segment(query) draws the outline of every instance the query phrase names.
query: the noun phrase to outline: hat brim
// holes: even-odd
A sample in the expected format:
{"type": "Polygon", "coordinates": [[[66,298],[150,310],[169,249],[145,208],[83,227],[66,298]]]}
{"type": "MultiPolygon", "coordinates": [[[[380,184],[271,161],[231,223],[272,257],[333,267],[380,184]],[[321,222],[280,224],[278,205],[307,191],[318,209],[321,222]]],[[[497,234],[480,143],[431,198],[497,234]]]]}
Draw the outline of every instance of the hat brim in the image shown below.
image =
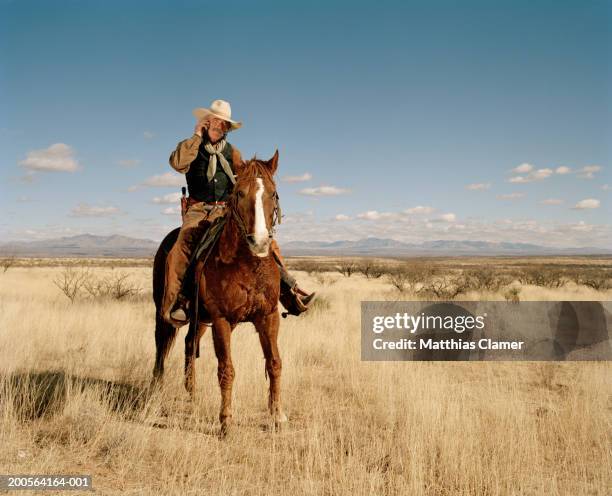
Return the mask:
{"type": "Polygon", "coordinates": [[[195,118],[199,121],[206,117],[215,117],[222,120],[227,121],[230,125],[230,130],[235,130],[241,127],[242,123],[230,119],[224,116],[217,114],[206,108],[197,108],[192,111],[195,118]]]}

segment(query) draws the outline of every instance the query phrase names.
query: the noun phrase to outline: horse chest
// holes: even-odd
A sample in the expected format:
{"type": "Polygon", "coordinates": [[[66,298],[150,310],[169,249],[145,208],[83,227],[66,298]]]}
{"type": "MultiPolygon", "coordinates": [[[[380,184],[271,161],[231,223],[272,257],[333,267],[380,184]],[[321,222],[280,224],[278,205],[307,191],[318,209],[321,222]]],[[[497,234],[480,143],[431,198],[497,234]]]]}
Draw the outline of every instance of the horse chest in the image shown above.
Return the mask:
{"type": "Polygon", "coordinates": [[[254,269],[237,266],[228,266],[224,270],[217,272],[216,277],[210,279],[206,277],[207,295],[207,305],[213,314],[225,317],[234,322],[248,321],[250,317],[261,313],[268,314],[274,311],[277,305],[279,289],[278,269],[261,264],[254,269]]]}

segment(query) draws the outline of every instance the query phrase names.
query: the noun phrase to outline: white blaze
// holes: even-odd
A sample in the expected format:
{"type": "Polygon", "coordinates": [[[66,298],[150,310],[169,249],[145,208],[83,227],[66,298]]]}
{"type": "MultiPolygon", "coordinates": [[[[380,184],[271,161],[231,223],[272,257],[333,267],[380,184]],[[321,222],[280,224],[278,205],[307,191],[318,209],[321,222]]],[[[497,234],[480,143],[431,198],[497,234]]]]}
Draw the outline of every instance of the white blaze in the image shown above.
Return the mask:
{"type": "Polygon", "coordinates": [[[254,233],[256,246],[263,247],[268,240],[268,230],[267,230],[263,204],[263,196],[265,189],[263,181],[261,178],[257,178],[257,188],[255,202],[255,220],[254,233]]]}

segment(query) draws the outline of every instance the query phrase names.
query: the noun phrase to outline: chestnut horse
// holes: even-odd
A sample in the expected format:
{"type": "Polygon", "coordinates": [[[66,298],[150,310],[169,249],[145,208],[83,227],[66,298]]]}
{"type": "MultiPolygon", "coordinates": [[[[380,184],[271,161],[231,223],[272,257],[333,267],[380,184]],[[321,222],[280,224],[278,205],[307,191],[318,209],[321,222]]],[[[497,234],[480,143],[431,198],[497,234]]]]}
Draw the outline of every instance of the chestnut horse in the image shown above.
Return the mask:
{"type": "MultiPolygon", "coordinates": [[[[280,290],[279,270],[270,250],[270,245],[278,211],[276,188],[273,177],[278,165],[278,150],[273,156],[268,162],[255,159],[236,165],[237,181],[227,203],[224,226],[217,242],[212,248],[204,262],[200,261],[195,270],[201,314],[197,322],[191,322],[185,341],[185,387],[193,395],[195,384],[194,362],[200,339],[207,328],[206,323],[212,323],[213,342],[218,364],[218,379],[221,391],[220,423],[224,433],[232,420],[231,402],[233,381],[235,374],[231,353],[231,334],[237,323],[252,322],[258,335],[265,359],[265,368],[270,382],[268,407],[276,426],[287,419],[281,408],[280,391],[281,363],[277,342],[279,327],[278,303],[280,290]]],[[[155,257],[153,273],[153,295],[156,306],[156,360],[153,377],[160,379],[163,374],[165,359],[174,341],[177,329],[160,318],[160,310],[164,287],[164,275],[167,253],[177,239],[179,229],[174,229],[162,242],[155,257]]]]}

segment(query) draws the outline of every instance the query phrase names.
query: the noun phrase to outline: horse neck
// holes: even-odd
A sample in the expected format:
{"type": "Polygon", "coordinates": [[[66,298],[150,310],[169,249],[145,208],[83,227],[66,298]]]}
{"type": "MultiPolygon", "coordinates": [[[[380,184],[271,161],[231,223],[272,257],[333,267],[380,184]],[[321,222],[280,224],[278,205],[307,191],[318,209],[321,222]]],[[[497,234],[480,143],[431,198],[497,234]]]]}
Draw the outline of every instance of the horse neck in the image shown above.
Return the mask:
{"type": "Polygon", "coordinates": [[[234,216],[231,212],[228,212],[227,218],[219,239],[218,248],[220,257],[225,263],[229,263],[235,260],[237,262],[245,257],[239,257],[238,255],[246,248],[248,249],[245,238],[234,216]]]}

